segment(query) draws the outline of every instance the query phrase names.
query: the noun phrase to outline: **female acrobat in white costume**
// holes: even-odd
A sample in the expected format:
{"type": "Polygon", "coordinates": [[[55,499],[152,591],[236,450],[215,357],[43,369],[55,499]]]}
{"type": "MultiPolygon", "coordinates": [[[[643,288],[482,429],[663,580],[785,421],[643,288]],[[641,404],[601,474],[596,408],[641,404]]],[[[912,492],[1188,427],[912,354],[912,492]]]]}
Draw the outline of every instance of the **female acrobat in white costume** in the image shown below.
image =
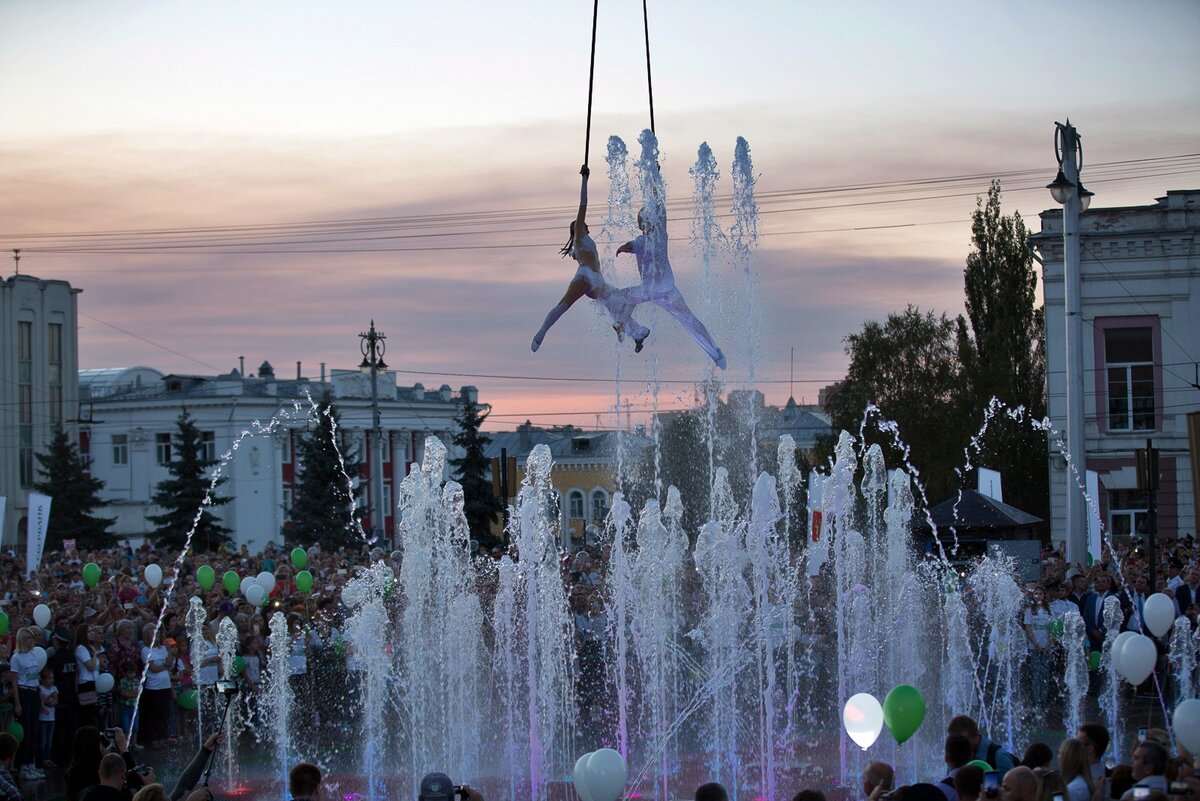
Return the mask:
{"type": "Polygon", "coordinates": [[[590,172],[586,165],[581,168],[582,181],[579,212],[570,227],[571,237],[560,253],[574,257],[579,266],[561,300],[550,311],[532,341],[531,350],[536,353],[548,331],[575,302],[585,295],[604,306],[614,320],[613,328],[621,342],[627,334],[634,339],[636,352],[640,352],[650,330],[635,321],[632,316],[634,305],[631,295],[638,287],[619,289],[612,286],[601,276],[598,251],[585,222],[587,203],[587,185],[590,172]]]}

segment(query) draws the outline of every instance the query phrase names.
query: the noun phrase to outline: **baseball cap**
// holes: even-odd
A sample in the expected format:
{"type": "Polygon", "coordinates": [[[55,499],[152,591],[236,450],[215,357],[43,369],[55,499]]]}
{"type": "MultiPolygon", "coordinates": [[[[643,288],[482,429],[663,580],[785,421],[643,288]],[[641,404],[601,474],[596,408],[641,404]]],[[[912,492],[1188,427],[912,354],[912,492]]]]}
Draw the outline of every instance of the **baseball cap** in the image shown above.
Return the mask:
{"type": "Polygon", "coordinates": [[[435,772],[427,773],[421,780],[418,797],[419,801],[451,801],[454,797],[454,788],[450,779],[446,774],[435,772]]]}

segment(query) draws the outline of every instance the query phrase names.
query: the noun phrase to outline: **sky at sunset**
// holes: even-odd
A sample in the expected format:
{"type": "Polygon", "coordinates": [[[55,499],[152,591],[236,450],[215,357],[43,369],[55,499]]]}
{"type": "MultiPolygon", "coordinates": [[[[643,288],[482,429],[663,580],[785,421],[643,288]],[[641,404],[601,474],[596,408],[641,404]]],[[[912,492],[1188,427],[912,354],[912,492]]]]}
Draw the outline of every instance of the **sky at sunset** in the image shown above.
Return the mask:
{"type": "MultiPolygon", "coordinates": [[[[577,303],[532,355],[529,340],[575,270],[557,255],[576,205],[583,152],[592,3],[585,0],[382,2],[111,0],[90,3],[5,0],[0,8],[0,253],[22,248],[21,272],[81,287],[79,348],[82,367],[151,366],[166,372],[212,373],[269,359],[282,375],[358,365],[358,335],[372,319],[388,336],[387,360],[403,383],[476,385],[493,410],[492,428],[510,428],[522,420],[611,425],[619,369],[622,396],[635,412],[654,403],[649,387],[657,376],[661,408],[687,406],[711,363],[674,321],[643,306],[637,315],[655,331],[642,354],[621,348],[590,301],[577,303]],[[456,374],[603,379],[595,382],[463,377],[456,374]]],[[[729,357],[728,387],[754,382],[774,404],[787,400],[791,349],[795,348],[795,396],[810,402],[845,370],[844,336],[909,304],[957,315],[974,201],[998,175],[1005,189],[1005,212],[1019,211],[1033,230],[1052,201],[1043,186],[1054,177],[1053,122],[1069,116],[1084,137],[1086,182],[1096,207],[1151,203],[1166,190],[1200,187],[1200,161],[1162,159],[1200,152],[1200,4],[1193,2],[856,2],[648,0],[656,124],[671,207],[672,260],[680,288],[729,357]],[[730,167],[738,135],[750,142],[761,212],[751,282],[726,259],[706,276],[689,241],[693,165],[699,144],[709,142],[721,167],[718,212],[729,213],[730,167]]],[[[599,229],[608,193],[604,141],[615,133],[636,153],[638,132],[649,125],[641,2],[600,0],[592,137],[592,224],[599,229]]],[[[610,278],[633,284],[637,271],[622,256],[610,278]]]]}

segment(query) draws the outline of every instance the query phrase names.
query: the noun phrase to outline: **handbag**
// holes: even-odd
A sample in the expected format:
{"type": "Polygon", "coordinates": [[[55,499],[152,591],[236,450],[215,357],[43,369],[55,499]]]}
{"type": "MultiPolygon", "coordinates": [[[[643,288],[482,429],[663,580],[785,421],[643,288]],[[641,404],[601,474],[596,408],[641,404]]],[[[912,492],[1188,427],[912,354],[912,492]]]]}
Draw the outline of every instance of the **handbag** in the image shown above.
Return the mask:
{"type": "Polygon", "coordinates": [[[77,685],[77,698],[79,706],[94,705],[98,702],[98,695],[96,691],[94,681],[82,682],[77,685]]]}

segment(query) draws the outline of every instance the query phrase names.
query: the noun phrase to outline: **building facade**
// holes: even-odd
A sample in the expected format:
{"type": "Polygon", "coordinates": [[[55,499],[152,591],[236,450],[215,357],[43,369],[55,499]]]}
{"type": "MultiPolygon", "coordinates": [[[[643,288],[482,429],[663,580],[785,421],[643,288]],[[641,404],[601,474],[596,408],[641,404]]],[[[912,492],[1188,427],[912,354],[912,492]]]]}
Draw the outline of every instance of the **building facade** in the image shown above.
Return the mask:
{"type": "Polygon", "coordinates": [[[369,506],[382,502],[389,543],[394,529],[395,490],[413,463],[422,460],[426,436],[435,436],[453,451],[450,441],[461,396],[468,394],[477,401],[477,389],[465,386],[455,393],[447,384],[428,392],[422,384],[397,387],[395,373],[379,371],[378,398],[382,433],[382,499],[370,498],[372,405],[370,374],[359,370],[335,370],[317,380],[301,376],[279,380],[270,364],[265,361],[255,375],[242,375],[239,369],[218,376],[166,375],[147,367],[80,371],[80,395],[88,418],[80,433],[81,446],[93,459],[93,474],[105,482],[106,515],[116,517],[115,534],[137,540],[154,529],[147,516],[161,511],[150,502],[157,484],[168,477],[172,440],[180,413],[186,408],[201,432],[205,458],[219,460],[222,474],[230,479],[218,491],[232,501],[212,510],[233,533],[234,542],[258,551],[269,542],[282,543],[297,476],[297,441],[311,424],[313,405],[330,392],[340,415],[341,450],[359,461],[361,470],[347,480],[364,483],[362,501],[369,506]]]}
{"type": "MultiPolygon", "coordinates": [[[[1091,209],[1080,216],[1081,311],[1084,324],[1085,447],[1087,468],[1098,473],[1100,515],[1105,528],[1118,540],[1146,533],[1151,497],[1137,486],[1134,450],[1146,447],[1148,439],[1160,453],[1160,488],[1156,494],[1158,535],[1175,538],[1196,533],[1197,483],[1197,444],[1189,445],[1189,423],[1200,432],[1200,366],[1200,255],[1197,251],[1197,235],[1200,230],[1200,190],[1171,191],[1150,206],[1091,209]]],[[[1057,432],[1066,432],[1066,401],[1063,228],[1060,210],[1041,213],[1041,231],[1031,237],[1042,264],[1045,309],[1049,415],[1057,432]]],[[[1056,543],[1064,540],[1067,469],[1058,437],[1051,436],[1051,537],[1056,543]]]]}
{"type": "Polygon", "coordinates": [[[82,291],[61,280],[43,280],[27,275],[14,275],[0,282],[0,497],[5,498],[1,540],[4,547],[24,547],[28,494],[39,474],[35,454],[42,452],[60,427],[75,435],[78,406],[76,375],[78,362],[77,296],[82,291]]]}

